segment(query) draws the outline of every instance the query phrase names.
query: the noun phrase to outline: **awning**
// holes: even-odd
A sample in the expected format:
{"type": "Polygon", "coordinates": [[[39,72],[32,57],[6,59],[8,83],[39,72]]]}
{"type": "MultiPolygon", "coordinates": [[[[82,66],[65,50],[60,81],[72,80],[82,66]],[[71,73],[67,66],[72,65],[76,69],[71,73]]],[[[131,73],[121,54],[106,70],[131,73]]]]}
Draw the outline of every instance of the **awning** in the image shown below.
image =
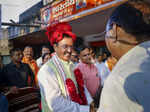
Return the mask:
{"type": "Polygon", "coordinates": [[[27,34],[27,35],[20,36],[16,38],[10,40],[12,43],[14,47],[23,47],[27,45],[38,45],[43,43],[47,43],[48,41],[48,39],[45,34],[45,30],[42,30],[35,32],[27,34]]]}

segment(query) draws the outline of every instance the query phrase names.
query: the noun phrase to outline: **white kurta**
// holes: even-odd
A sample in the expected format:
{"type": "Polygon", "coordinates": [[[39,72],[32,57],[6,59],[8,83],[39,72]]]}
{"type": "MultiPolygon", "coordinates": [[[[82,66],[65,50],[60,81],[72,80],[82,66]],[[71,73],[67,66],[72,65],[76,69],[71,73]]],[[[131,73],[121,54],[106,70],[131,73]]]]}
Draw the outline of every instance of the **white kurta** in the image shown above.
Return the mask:
{"type": "MultiPolygon", "coordinates": [[[[61,91],[60,86],[57,79],[56,75],[53,70],[54,69],[51,69],[48,65],[49,62],[50,64],[50,59],[47,63],[42,66],[38,74],[38,80],[41,93],[41,95],[45,100],[49,109],[53,111],[51,112],[89,112],[89,105],[86,105],[88,106],[80,105],[79,104],[65,98],[61,91]]],[[[87,97],[88,103],[89,104],[92,102],[92,99],[89,93],[85,87],[85,93],[87,97]]]]}
{"type": "Polygon", "coordinates": [[[150,112],[150,41],[143,43],[130,50],[130,51],[121,58],[108,77],[105,82],[101,97],[100,106],[98,110],[98,112],[150,112]]]}
{"type": "Polygon", "coordinates": [[[42,66],[42,57],[39,57],[36,61],[37,64],[39,68],[42,66]]]}
{"type": "Polygon", "coordinates": [[[98,74],[101,79],[101,84],[103,87],[104,83],[104,82],[108,76],[110,72],[109,67],[108,69],[107,61],[104,62],[98,63],[97,62],[96,66],[98,69],[98,74]]]}

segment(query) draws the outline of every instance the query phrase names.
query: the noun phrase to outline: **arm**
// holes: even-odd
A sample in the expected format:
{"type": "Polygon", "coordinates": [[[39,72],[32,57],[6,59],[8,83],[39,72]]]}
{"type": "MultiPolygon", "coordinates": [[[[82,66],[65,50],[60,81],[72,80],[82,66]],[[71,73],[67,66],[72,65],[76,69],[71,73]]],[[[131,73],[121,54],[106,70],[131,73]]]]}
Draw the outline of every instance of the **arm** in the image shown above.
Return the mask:
{"type": "MultiPolygon", "coordinates": [[[[107,79],[105,82],[104,88],[103,88],[100,101],[100,105],[98,111],[96,112],[142,112],[144,111],[140,109],[142,109],[140,105],[137,105],[139,104],[135,102],[128,98],[131,96],[134,95],[129,92],[128,94],[126,93],[125,93],[124,82],[125,80],[121,77],[120,76],[115,74],[111,74],[107,79]],[[128,95],[129,93],[130,95],[128,95]]],[[[135,89],[131,89],[135,91],[135,89]]],[[[133,86],[131,85],[130,85],[131,87],[133,86]]],[[[137,86],[133,87],[135,88],[137,86]]],[[[137,90],[136,92],[138,93],[137,90]]],[[[115,73],[114,71],[113,73],[115,73]]]]}
{"type": "Polygon", "coordinates": [[[56,77],[53,71],[49,68],[45,66],[45,68],[42,68],[39,72],[38,76],[39,86],[41,91],[41,95],[43,96],[46,101],[46,102],[48,105],[49,109],[50,109],[55,112],[89,112],[89,106],[82,106],[65,98],[62,94],[56,77]]]}
{"type": "Polygon", "coordinates": [[[0,92],[3,92],[5,87],[3,87],[7,84],[5,84],[4,73],[4,69],[0,69],[0,92]]]}

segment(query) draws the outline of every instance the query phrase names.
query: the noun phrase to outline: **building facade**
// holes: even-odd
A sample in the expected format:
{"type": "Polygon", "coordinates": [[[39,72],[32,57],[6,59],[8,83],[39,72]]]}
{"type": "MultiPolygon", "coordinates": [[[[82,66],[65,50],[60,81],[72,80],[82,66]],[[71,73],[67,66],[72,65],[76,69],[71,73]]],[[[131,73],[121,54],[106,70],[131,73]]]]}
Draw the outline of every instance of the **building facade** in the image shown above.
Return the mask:
{"type": "Polygon", "coordinates": [[[26,10],[26,11],[19,15],[19,22],[16,24],[21,24],[25,26],[12,26],[8,27],[8,37],[9,39],[13,39],[21,36],[26,35],[30,33],[35,32],[40,30],[40,25],[36,27],[32,27],[28,25],[32,25],[36,24],[37,21],[40,21],[40,10],[43,6],[42,0],[41,2],[39,2],[30,8],[26,10]]]}

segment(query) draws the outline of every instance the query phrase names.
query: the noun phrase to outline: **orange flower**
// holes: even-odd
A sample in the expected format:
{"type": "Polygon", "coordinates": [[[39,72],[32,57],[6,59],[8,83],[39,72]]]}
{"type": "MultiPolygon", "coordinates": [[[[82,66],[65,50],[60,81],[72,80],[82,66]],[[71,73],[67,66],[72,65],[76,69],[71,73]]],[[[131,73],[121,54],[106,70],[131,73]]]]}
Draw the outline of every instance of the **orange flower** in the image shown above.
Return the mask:
{"type": "Polygon", "coordinates": [[[110,56],[107,60],[108,67],[111,72],[114,66],[115,66],[117,62],[116,58],[115,58],[111,56],[111,58],[110,56]]]}

